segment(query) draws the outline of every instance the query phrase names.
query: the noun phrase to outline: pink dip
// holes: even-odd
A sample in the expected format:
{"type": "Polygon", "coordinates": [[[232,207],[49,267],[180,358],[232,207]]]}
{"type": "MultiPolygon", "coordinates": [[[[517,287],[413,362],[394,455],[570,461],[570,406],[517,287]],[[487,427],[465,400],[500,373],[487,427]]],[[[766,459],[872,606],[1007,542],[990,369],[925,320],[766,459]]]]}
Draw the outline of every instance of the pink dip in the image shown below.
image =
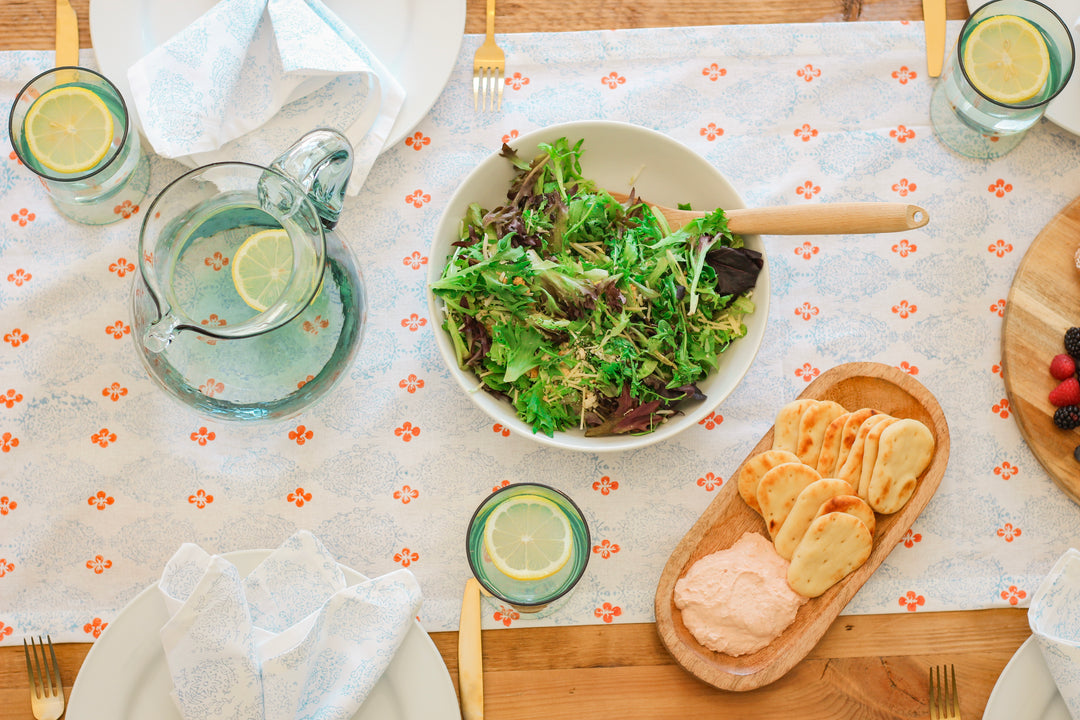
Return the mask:
{"type": "Polygon", "coordinates": [[[777,554],[772,543],[760,534],[747,531],[731,548],[713,553],[698,560],[676,584],[674,598],[676,606],[681,610],[684,625],[702,645],[715,651],[737,656],[754,652],[766,646],[793,622],[799,607],[808,600],[790,588],[786,578],[789,563],[777,554]]]}

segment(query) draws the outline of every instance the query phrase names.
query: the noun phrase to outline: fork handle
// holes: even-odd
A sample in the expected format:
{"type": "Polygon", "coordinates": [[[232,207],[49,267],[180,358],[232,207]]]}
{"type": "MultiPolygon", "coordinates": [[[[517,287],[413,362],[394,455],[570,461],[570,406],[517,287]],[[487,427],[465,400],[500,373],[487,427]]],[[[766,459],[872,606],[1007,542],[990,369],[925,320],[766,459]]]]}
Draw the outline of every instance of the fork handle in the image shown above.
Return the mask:
{"type": "Polygon", "coordinates": [[[493,38],[494,34],[495,10],[495,0],[487,0],[486,21],[486,35],[488,39],[493,38]]]}

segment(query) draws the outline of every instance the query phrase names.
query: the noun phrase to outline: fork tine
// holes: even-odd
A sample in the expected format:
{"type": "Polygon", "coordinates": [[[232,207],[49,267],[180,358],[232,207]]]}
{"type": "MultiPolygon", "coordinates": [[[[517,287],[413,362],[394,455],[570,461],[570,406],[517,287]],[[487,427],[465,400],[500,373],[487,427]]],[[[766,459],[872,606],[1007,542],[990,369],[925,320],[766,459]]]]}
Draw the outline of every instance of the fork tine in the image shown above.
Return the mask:
{"type": "Polygon", "coordinates": [[[501,105],[503,90],[505,84],[504,75],[504,69],[502,65],[497,68],[497,80],[496,80],[498,87],[498,108],[501,112],[501,105]]]}
{"type": "Polygon", "coordinates": [[[43,694],[47,697],[54,695],[52,681],[45,652],[44,640],[38,635],[37,646],[37,651],[35,654],[35,661],[37,662],[40,656],[40,663],[38,666],[38,670],[42,685],[43,690],[43,694]]]}
{"type": "Polygon", "coordinates": [[[936,667],[930,667],[929,672],[928,695],[928,702],[931,720],[939,720],[939,716],[937,710],[937,684],[935,680],[935,673],[936,667]]]}
{"type": "Polygon", "coordinates": [[[474,111],[478,110],[479,104],[480,76],[480,68],[474,68],[473,80],[474,102],[474,111]]]}
{"type": "Polygon", "coordinates": [[[951,711],[953,716],[958,718],[960,714],[960,710],[958,696],[958,691],[955,673],[955,665],[950,665],[952,679],[951,684],[952,690],[950,698],[951,711]]]}
{"type": "Polygon", "coordinates": [[[63,695],[63,687],[59,671],[59,665],[55,650],[51,641],[51,636],[47,635],[48,645],[52,661],[52,671],[55,676],[55,694],[62,697],[63,695]]]}
{"type": "Polygon", "coordinates": [[[28,675],[31,685],[31,691],[40,697],[41,694],[38,688],[37,678],[31,664],[30,649],[24,637],[24,653],[27,667],[28,675]]]}

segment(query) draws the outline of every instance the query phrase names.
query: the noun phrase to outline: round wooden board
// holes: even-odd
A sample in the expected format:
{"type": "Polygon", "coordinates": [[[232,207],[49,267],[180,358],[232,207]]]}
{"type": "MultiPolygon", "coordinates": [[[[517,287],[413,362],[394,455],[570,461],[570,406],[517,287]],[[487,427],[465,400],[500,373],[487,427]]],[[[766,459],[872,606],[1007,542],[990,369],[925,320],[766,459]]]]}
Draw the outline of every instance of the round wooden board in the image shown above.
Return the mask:
{"type": "Polygon", "coordinates": [[[1073,457],[1074,450],[1080,443],[1080,430],[1062,431],[1053,424],[1054,407],[1047,397],[1059,382],[1050,375],[1048,369],[1052,357],[1064,352],[1063,335],[1069,327],[1080,326],[1080,275],[1074,263],[1074,254],[1080,246],[1080,199],[1076,199],[1056,216],[1037,236],[1026,253],[1016,273],[1007,299],[1002,330],[1002,361],[1004,382],[1010,410],[1024,439],[1046,471],[1074,502],[1080,503],[1080,463],[1073,457]]]}
{"type": "MultiPolygon", "coordinates": [[[[675,548],[660,577],[655,598],[656,627],[662,641],[675,660],[693,674],[712,685],[725,690],[752,690],[779,679],[808,654],[843,608],[898,543],[927,504],[944,476],[950,449],[950,436],[944,413],[934,396],[911,376],[894,367],[878,363],[865,362],[840,365],[825,372],[807,387],[800,397],[835,401],[852,411],[866,406],[899,418],[912,418],[925,424],[935,436],[935,452],[912,497],[898,513],[878,516],[872,552],[866,562],[822,595],[803,604],[791,626],[763,650],[739,657],[715,652],[700,645],[685,626],[673,598],[675,583],[699,558],[730,546],[745,532],[758,532],[768,537],[763,519],[740,498],[735,480],[741,467],[734,470],[707,508],[675,548]]],[[[772,447],[773,432],[771,428],[747,457],[753,456],[772,447]]]]}

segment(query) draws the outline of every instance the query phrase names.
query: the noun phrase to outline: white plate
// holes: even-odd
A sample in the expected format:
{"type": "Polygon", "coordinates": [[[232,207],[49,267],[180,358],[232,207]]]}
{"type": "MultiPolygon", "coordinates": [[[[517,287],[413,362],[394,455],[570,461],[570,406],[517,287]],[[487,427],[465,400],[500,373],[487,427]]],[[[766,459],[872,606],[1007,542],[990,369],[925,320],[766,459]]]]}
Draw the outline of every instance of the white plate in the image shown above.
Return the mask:
{"type": "MultiPolygon", "coordinates": [[[[1064,129],[1074,134],[1080,135],[1080,81],[1078,77],[1080,69],[1075,69],[1066,86],[1060,93],[1047,107],[1045,117],[1064,129]]],[[[1080,0],[1039,0],[1058,14],[1072,35],[1077,51],[1080,51],[1079,34],[1075,25],[1080,17],[1080,0]]],[[[973,12],[987,2],[987,0],[967,0],[968,12],[973,12]]],[[[956,51],[954,47],[947,52],[956,51]]]]}
{"type": "MultiPolygon", "coordinates": [[[[389,135],[384,150],[401,141],[424,117],[444,89],[456,61],[463,37],[466,9],[465,0],[325,0],[327,6],[340,17],[395,76],[407,93],[403,107],[389,135]]],[[[216,0],[92,0],[89,14],[91,38],[101,72],[120,89],[137,124],[127,77],[127,70],[146,54],[192,22],[214,5],[216,0]]]]}
{"type": "Polygon", "coordinates": [[[1034,637],[1029,637],[1020,647],[1006,666],[998,680],[988,700],[982,720],[1071,720],[1068,710],[1043,659],[1040,649],[1034,637]]]}
{"type": "MultiPolygon", "coordinates": [[[[158,632],[169,619],[155,583],[133,599],[108,626],[91,648],[72,687],[66,718],[74,720],[180,720],[180,715],[170,695],[173,686],[158,632]]],[[[407,634],[395,657],[353,720],[461,720],[456,696],[450,676],[438,650],[417,621],[407,634]]],[[[245,577],[272,551],[250,550],[223,554],[245,577]]],[[[349,585],[364,581],[363,575],[341,565],[349,585]]]]}

